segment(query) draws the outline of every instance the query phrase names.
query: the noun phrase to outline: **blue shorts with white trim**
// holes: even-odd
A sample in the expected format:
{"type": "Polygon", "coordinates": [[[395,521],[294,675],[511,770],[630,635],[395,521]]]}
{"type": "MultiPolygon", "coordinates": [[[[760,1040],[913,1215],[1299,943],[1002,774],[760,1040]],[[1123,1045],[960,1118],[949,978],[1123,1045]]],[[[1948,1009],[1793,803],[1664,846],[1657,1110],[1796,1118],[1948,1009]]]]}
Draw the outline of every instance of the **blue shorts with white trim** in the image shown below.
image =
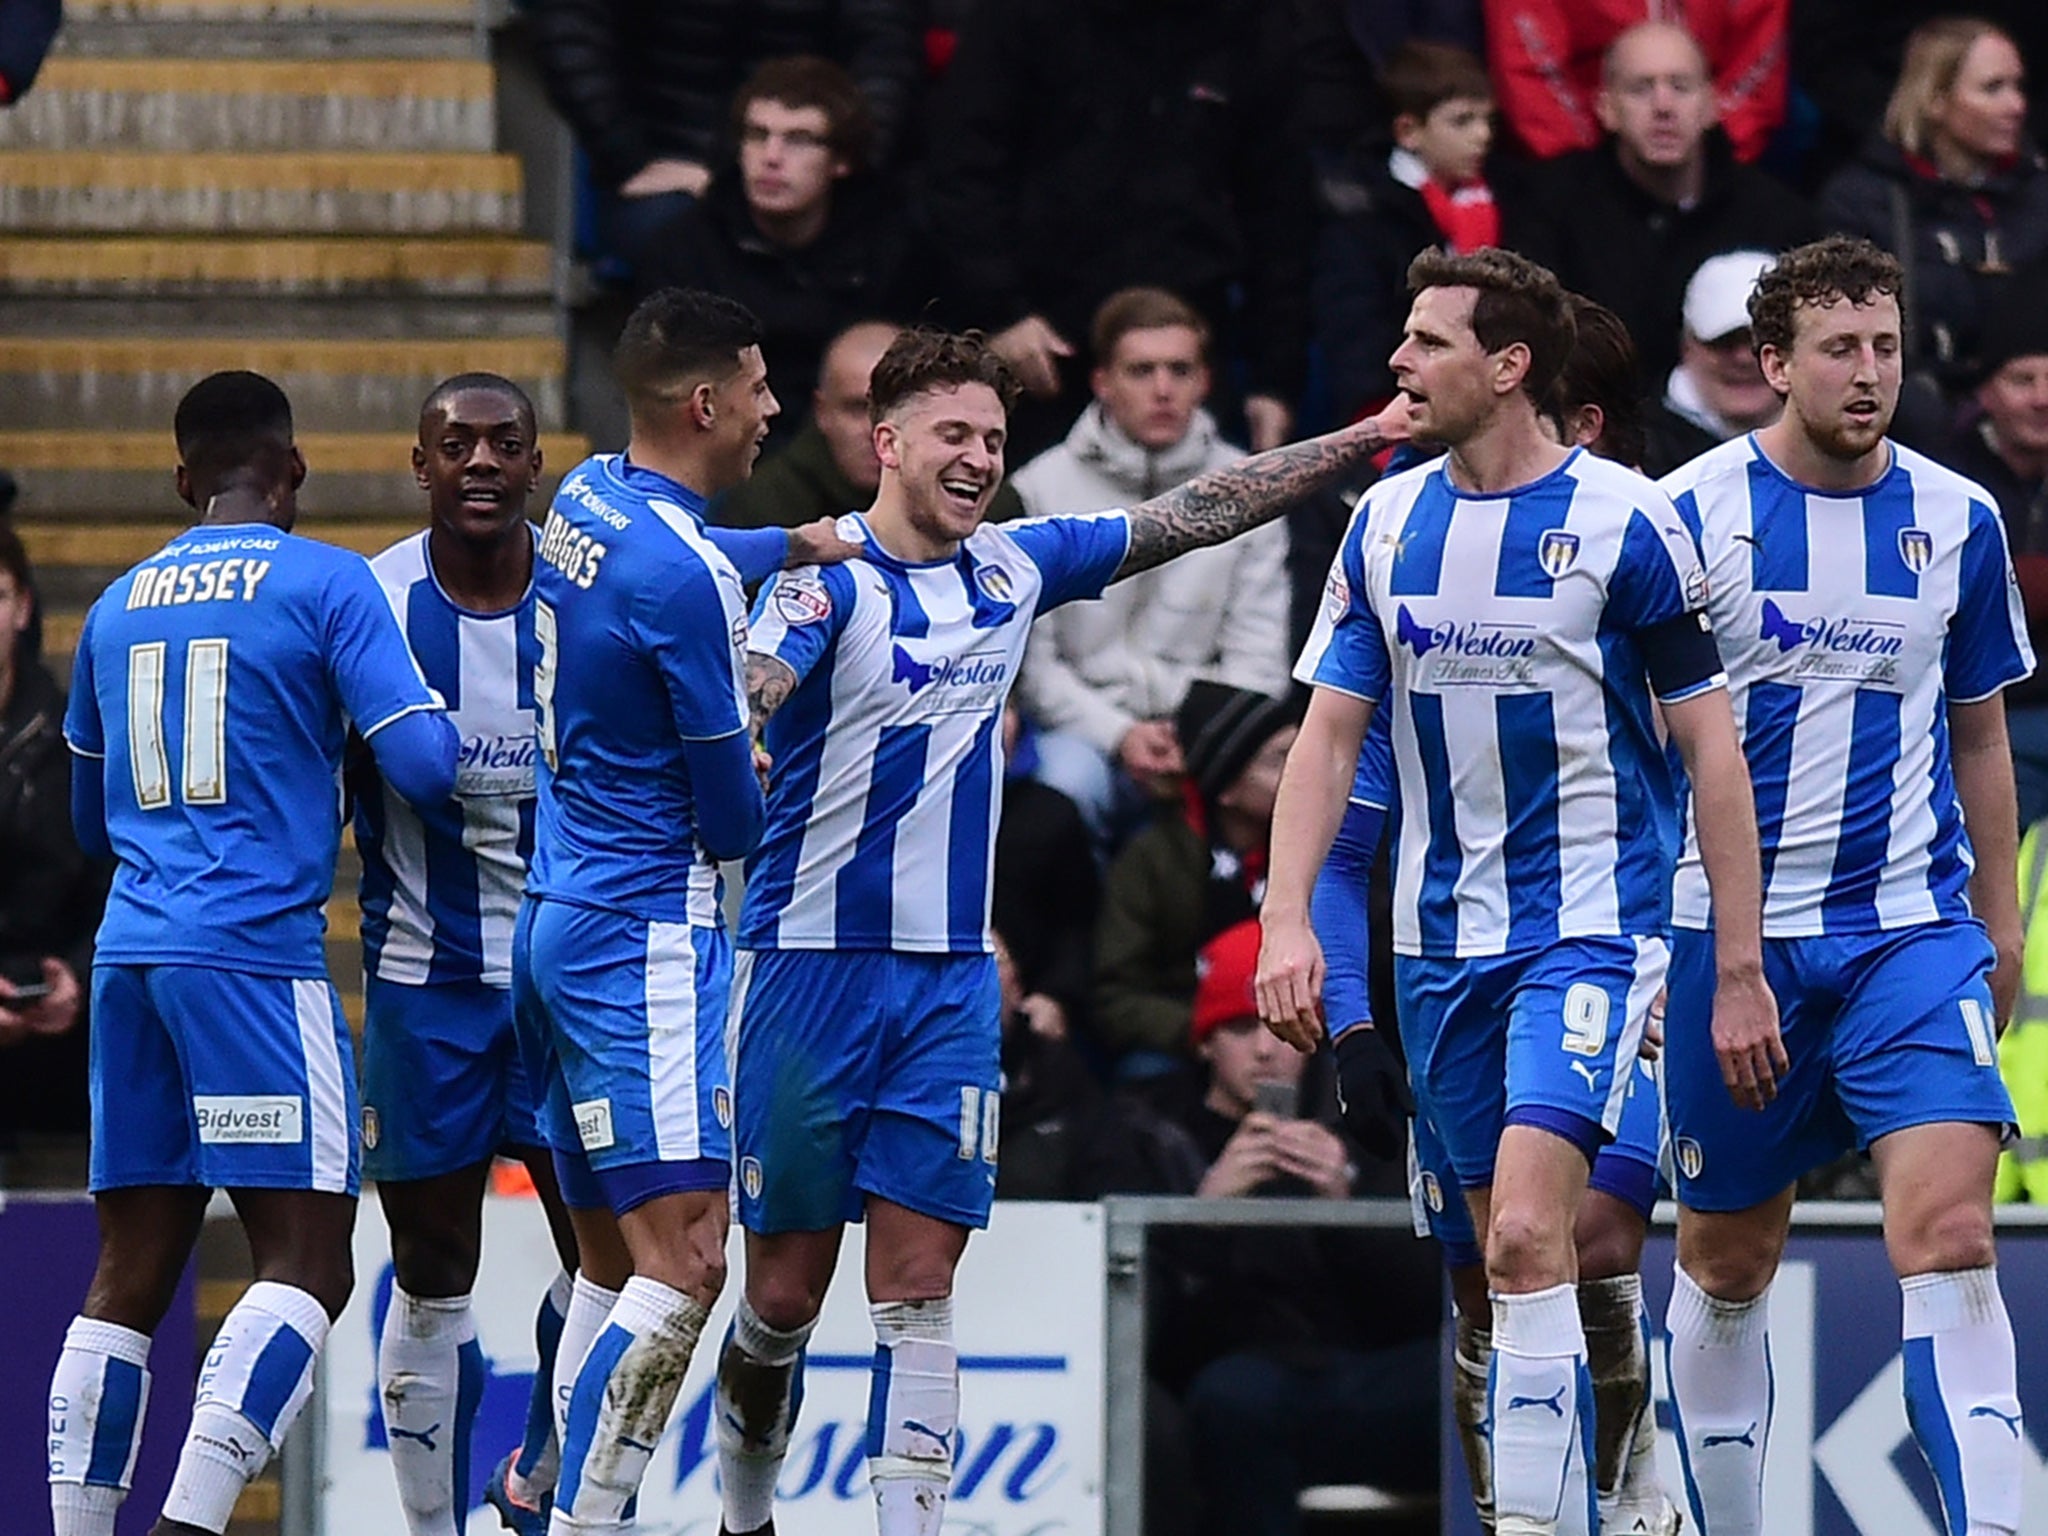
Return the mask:
{"type": "Polygon", "coordinates": [[[1665,1079],[1677,1196],[1689,1208],[1712,1212],[1745,1210],[1775,1197],[1809,1170],[1898,1130],[1929,1123],[1980,1123],[2007,1130],[2016,1116],[1998,1067],[1993,1005],[1988,984],[1995,951],[1975,920],[1941,920],[1878,933],[1765,939],[1764,970],[1779,1007],[1781,1036],[1790,1061],[1773,1102],[1760,1112],[1738,1108],[1724,1086],[1710,1033],[1715,970],[1713,934],[1680,928],[1673,940],[1665,1079]]]}
{"type": "Polygon", "coordinates": [[[514,1036],[511,991],[472,980],[420,985],[392,982],[373,976],[366,977],[362,1083],[365,1175],[381,1183],[427,1179],[477,1165],[503,1149],[540,1145],[534,1098],[514,1036]]]}
{"type": "MultiPolygon", "coordinates": [[[[1655,1067],[1638,1059],[1614,1140],[1599,1150],[1592,1163],[1588,1188],[1602,1191],[1636,1210],[1647,1221],[1653,1208],[1660,1174],[1664,1129],[1662,1094],[1655,1067]]],[[[1471,1213],[1449,1156],[1432,1124],[1419,1116],[1412,1122],[1410,1190],[1416,1233],[1435,1237],[1443,1249],[1445,1264],[1452,1269],[1484,1262],[1471,1213]]]]}
{"type": "Polygon", "coordinates": [[[969,1229],[986,1226],[994,1193],[1000,1110],[1000,994],[992,955],[870,951],[746,950],[739,957],[734,993],[739,1219],[752,1232],[819,1231],[861,1218],[868,1194],[969,1229]]]}
{"type": "Polygon", "coordinates": [[[150,1185],[306,1190],[355,1195],[359,1186],[358,1106],[352,1045],[335,990],[327,979],[278,977],[192,965],[106,965],[93,968],[90,1053],[91,1127],[90,1187],[95,1191],[150,1185]]]}
{"type": "Polygon", "coordinates": [[[539,1098],[541,1139],[560,1151],[581,1151],[596,1172],[648,1163],[729,1162],[732,1115],[723,1027],[732,974],[731,948],[721,927],[650,921],[618,912],[529,897],[522,904],[513,936],[514,1004],[522,1053],[539,1098]]]}
{"type": "Polygon", "coordinates": [[[1489,1185],[1502,1129],[1509,1123],[1532,1123],[1557,1131],[1581,1146],[1590,1160],[1616,1136],[1629,1098],[1648,1010],[1664,983],[1669,948],[1658,937],[1578,937],[1563,939],[1539,951],[1484,958],[1395,957],[1398,1015],[1419,1115],[1433,1122],[1462,1189],[1489,1185]]]}

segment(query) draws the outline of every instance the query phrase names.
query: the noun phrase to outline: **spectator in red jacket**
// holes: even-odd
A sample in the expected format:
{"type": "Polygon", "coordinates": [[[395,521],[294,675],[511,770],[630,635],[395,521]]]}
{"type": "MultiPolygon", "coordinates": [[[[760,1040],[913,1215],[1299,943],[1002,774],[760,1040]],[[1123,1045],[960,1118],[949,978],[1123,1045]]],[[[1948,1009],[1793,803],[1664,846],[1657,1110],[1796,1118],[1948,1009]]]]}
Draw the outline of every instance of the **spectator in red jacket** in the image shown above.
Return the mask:
{"type": "Polygon", "coordinates": [[[1679,22],[1697,39],[1708,63],[1721,123],[1741,161],[1754,161],[1786,114],[1789,0],[1680,0],[1676,7],[1651,0],[1484,0],[1489,57],[1502,114],[1512,132],[1530,152],[1543,158],[1598,145],[1603,134],[1596,99],[1603,86],[1603,62],[1613,42],[1628,28],[1652,19],[1679,22]]]}

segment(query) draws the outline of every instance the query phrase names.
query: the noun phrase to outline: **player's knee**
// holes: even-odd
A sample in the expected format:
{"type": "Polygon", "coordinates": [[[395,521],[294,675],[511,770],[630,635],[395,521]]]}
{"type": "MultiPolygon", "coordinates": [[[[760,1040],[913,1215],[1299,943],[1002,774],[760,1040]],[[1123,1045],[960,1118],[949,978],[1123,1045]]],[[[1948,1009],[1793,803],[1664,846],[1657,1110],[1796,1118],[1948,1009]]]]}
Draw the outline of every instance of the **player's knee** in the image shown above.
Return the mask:
{"type": "Polygon", "coordinates": [[[1634,1213],[1612,1201],[1593,1202],[1590,1198],[1581,1215],[1575,1234],[1580,1280],[1587,1281],[1611,1279],[1635,1273],[1639,1267],[1644,1230],[1634,1213]]]}
{"type": "Polygon", "coordinates": [[[1559,1222],[1532,1208],[1497,1206],[1493,1212],[1486,1248],[1486,1272],[1493,1289],[1522,1293],[1565,1283],[1570,1277],[1570,1243],[1559,1222]]]}
{"type": "Polygon", "coordinates": [[[823,1289],[801,1274],[775,1271],[764,1265],[758,1270],[750,1269],[747,1278],[747,1299],[755,1314],[762,1322],[779,1331],[791,1331],[808,1325],[818,1316],[823,1304],[823,1289]]]}
{"type": "Polygon", "coordinates": [[[410,1295],[424,1298],[449,1298],[468,1294],[474,1286],[479,1260],[478,1252],[465,1234],[445,1229],[393,1232],[391,1247],[396,1283],[410,1295]]]}
{"type": "Polygon", "coordinates": [[[1988,1207],[1975,1201],[1940,1202],[1920,1214],[1919,1220],[1903,1224],[1890,1239],[1896,1267],[1902,1275],[1948,1272],[1988,1267],[1996,1261],[1992,1218],[1988,1207]]]}
{"type": "Polygon", "coordinates": [[[1717,1235],[1713,1241],[1682,1245],[1680,1263],[1687,1276],[1707,1295],[1719,1301],[1744,1302],[1760,1296],[1770,1285],[1778,1265],[1780,1244],[1764,1235],[1732,1230],[1717,1235]]]}
{"type": "Polygon", "coordinates": [[[916,1302],[944,1300],[952,1294],[955,1259],[950,1254],[912,1250],[892,1254],[870,1262],[870,1300],[916,1302]]]}

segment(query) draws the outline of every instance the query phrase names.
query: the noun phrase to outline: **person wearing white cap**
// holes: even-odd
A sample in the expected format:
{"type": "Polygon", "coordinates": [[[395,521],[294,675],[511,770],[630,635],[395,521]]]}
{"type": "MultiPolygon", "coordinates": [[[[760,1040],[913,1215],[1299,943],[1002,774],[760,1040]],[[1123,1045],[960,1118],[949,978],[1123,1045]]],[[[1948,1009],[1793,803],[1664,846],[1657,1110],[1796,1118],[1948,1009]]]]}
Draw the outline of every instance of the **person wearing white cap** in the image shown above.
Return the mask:
{"type": "Polygon", "coordinates": [[[1688,282],[1683,299],[1680,360],[1668,376],[1663,397],[1648,415],[1644,470],[1653,477],[1663,475],[1718,444],[1774,422],[1783,403],[1766,382],[1752,344],[1748,303],[1759,276],[1773,265],[1774,257],[1760,250],[1742,250],[1715,255],[1702,262],[1688,282]]]}

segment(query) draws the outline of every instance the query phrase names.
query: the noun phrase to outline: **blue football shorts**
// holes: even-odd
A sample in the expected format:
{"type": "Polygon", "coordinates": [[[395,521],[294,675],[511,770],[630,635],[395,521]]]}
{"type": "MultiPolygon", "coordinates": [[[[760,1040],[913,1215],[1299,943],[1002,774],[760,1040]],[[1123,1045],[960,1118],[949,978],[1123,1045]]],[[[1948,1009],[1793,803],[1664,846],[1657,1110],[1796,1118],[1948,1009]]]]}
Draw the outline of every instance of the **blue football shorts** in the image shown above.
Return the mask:
{"type": "Polygon", "coordinates": [[[1419,1117],[1433,1123],[1460,1189],[1491,1185],[1499,1137],[1508,1124],[1538,1125],[1575,1143],[1591,1160],[1618,1132],[1637,1071],[1640,1040],[1651,1005],[1664,983],[1668,952],[1664,939],[1644,937],[1580,937],[1561,940],[1541,950],[1484,958],[1396,957],[1397,1008],[1419,1117]]]}
{"type": "Polygon", "coordinates": [[[986,1226],[994,1193],[1000,1114],[1000,999],[993,957],[985,954],[928,954],[881,951],[758,950],[740,952],[734,986],[733,1034],[740,1222],[753,1232],[821,1231],[860,1218],[869,1195],[972,1229],[986,1226]]]}
{"type": "MultiPolygon", "coordinates": [[[[1588,1188],[1602,1191],[1636,1210],[1647,1222],[1657,1194],[1663,1136],[1662,1096],[1655,1066],[1638,1060],[1614,1140],[1594,1155],[1588,1188]]],[[[1442,1248],[1446,1265],[1452,1268],[1481,1264],[1484,1258],[1471,1213],[1442,1140],[1428,1121],[1418,1116],[1411,1124],[1410,1196],[1417,1236],[1434,1236],[1442,1248]]]]}
{"type": "Polygon", "coordinates": [[[579,1154],[602,1181],[608,1171],[668,1164],[694,1164],[701,1174],[638,1189],[640,1197],[687,1188],[724,1188],[729,1181],[731,1109],[723,1026],[733,967],[729,939],[717,926],[651,921],[612,911],[531,898],[522,903],[514,934],[514,1006],[529,1078],[538,1088],[541,1141],[560,1153],[579,1154]]]}
{"type": "Polygon", "coordinates": [[[415,986],[369,976],[366,980],[362,1078],[364,1174],[375,1181],[394,1182],[432,1178],[482,1163],[502,1150],[540,1146],[536,1106],[515,1037],[511,992],[473,980],[415,986]]]}
{"type": "Polygon", "coordinates": [[[90,1185],[94,1191],[153,1185],[305,1190],[355,1195],[359,1186],[358,1106],[352,1042],[333,987],[325,977],[278,977],[198,966],[101,964],[93,967],[90,1045],[91,1130],[90,1185]]]}
{"type": "Polygon", "coordinates": [[[2016,1115],[1998,1068],[1994,1011],[1988,983],[1995,952],[1975,920],[1945,920],[1882,932],[1764,940],[1765,973],[1779,1006],[1781,1035],[1791,1064],[1772,1103],[1760,1112],[1738,1108],[1724,1085],[1710,1035],[1715,971],[1712,933],[1678,930],[1673,942],[1665,1084],[1677,1194],[1683,1205],[1702,1211],[1742,1211],[1770,1200],[1811,1169],[1898,1130],[1921,1124],[1957,1122],[2012,1128],[2016,1115]]]}

